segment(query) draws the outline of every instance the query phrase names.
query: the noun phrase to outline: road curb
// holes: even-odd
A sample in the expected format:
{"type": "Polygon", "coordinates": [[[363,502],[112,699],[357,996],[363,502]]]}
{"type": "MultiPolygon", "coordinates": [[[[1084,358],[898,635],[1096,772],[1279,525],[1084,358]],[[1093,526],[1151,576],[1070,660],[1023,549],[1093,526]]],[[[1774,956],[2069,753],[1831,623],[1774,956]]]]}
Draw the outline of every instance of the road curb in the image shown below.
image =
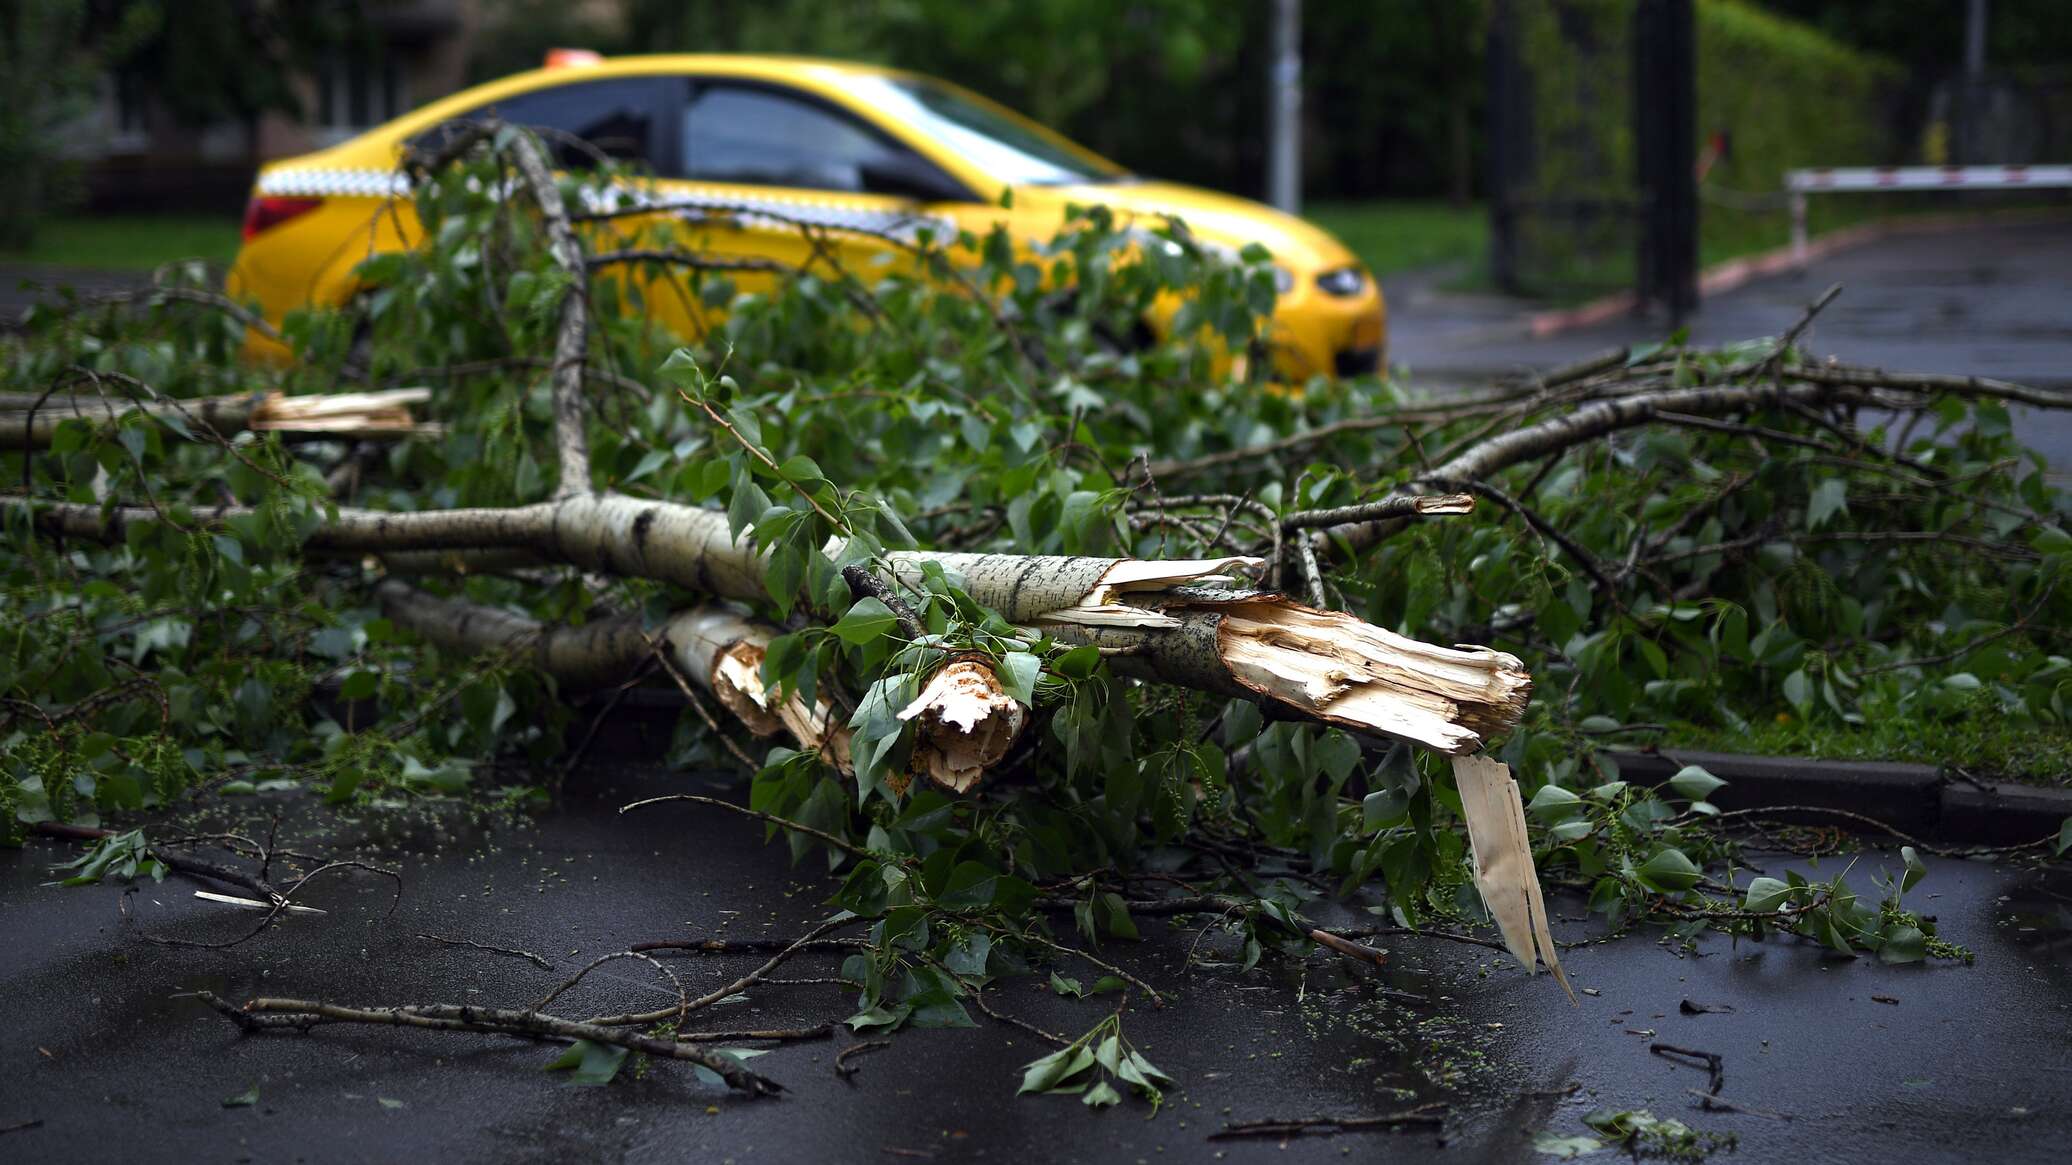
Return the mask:
{"type": "MultiPolygon", "coordinates": [[[[1651,785],[1667,780],[1686,765],[1699,765],[1728,784],[1710,799],[1724,809],[1754,809],[1792,806],[1844,810],[1880,821],[1912,836],[1962,844],[2016,845],[2055,835],[2072,812],[2072,789],[1977,781],[1946,775],[1934,765],[1749,755],[1677,750],[1667,753],[1611,752],[1601,754],[1616,763],[1622,778],[1651,785]]],[[[1816,813],[1779,812],[1779,819],[1837,825],[1837,819],[1816,813]]]]}
{"type": "MultiPolygon", "coordinates": [[[[1667,752],[1603,752],[1624,779],[1649,786],[1666,782],[1686,765],[1698,765],[1727,783],[1709,799],[1724,810],[1763,809],[1791,806],[1844,811],[1868,817],[1916,838],[1965,845],[2019,845],[2054,836],[2072,812],[2072,789],[1977,781],[1949,775],[1933,765],[1674,750],[1667,752]]],[[[603,703],[577,707],[567,733],[571,748],[588,736],[588,758],[651,761],[667,756],[683,706],[676,692],[635,688],[623,694],[600,721],[603,703]]],[[[1850,827],[1848,822],[1826,814],[1780,812],[1779,820],[1850,827]]]]}
{"type": "MultiPolygon", "coordinates": [[[[1789,245],[1720,262],[1704,269],[1698,276],[1700,300],[1725,293],[1759,279],[1796,272],[1812,262],[1894,235],[1942,233],[1973,228],[2062,221],[2071,216],[2057,208],[2023,208],[2014,210],[1913,215],[1876,220],[1831,231],[1812,238],[1802,256],[1789,245]]],[[[1634,311],[1639,304],[1634,292],[1621,290],[1575,307],[1526,313],[1518,327],[1531,339],[1541,339],[1599,324],[1634,311]]]]}

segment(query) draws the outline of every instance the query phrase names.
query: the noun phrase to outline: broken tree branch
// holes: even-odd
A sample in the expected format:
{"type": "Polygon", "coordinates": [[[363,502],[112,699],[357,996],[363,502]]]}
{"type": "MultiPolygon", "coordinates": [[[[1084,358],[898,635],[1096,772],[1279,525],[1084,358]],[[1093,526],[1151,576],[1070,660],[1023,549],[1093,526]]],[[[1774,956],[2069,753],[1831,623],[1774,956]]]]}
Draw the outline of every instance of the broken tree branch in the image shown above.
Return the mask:
{"type": "MultiPolygon", "coordinates": [[[[278,392],[187,399],[111,400],[52,395],[46,400],[16,409],[0,401],[0,451],[47,448],[64,422],[77,419],[106,424],[134,414],[199,426],[219,439],[243,431],[274,432],[289,440],[392,440],[440,433],[440,426],[416,423],[406,406],[430,400],[428,388],[408,388],[371,392],[288,396],[278,392]]],[[[181,430],[168,423],[166,430],[178,434],[181,430]]]]}
{"type": "Polygon", "coordinates": [[[509,152],[542,215],[549,252],[566,277],[557,306],[556,338],[551,377],[559,472],[556,497],[585,493],[592,489],[583,390],[586,377],[589,280],[583,245],[572,226],[558,185],[532,136],[520,131],[509,138],[509,152]]]}
{"type": "Polygon", "coordinates": [[[252,999],[239,1008],[204,990],[196,996],[250,1033],[291,1028],[303,1030],[323,1022],[408,1027],[427,1030],[506,1034],[572,1041],[582,1040],[624,1048],[658,1058],[690,1062],[716,1073],[731,1087],[752,1096],[775,1095],[783,1090],[781,1085],[742,1066],[738,1060],[691,1042],[643,1035],[593,1023],[570,1020],[534,1011],[437,1003],[384,1007],[349,1007],[316,1000],[265,997],[252,999]]]}
{"type": "Polygon", "coordinates": [[[571,689],[598,689],[618,682],[659,647],[670,666],[688,676],[759,738],[787,730],[802,750],[819,754],[840,771],[849,772],[849,730],[837,722],[824,699],[809,707],[794,694],[779,702],[763,686],[760,667],[768,645],[780,632],[716,603],[678,612],[651,632],[634,616],[603,619],[576,627],[550,625],[497,608],[436,596],[389,578],[374,588],[386,614],[397,624],[446,649],[478,654],[519,648],[530,665],[571,689]]]}
{"type": "MultiPolygon", "coordinates": [[[[1531,679],[1516,656],[1483,648],[1442,648],[1409,639],[1344,614],[1302,606],[1277,595],[1235,585],[1226,571],[1258,569],[1261,560],[1241,557],[1180,561],[996,554],[896,552],[886,562],[901,579],[918,584],[924,562],[961,578],[972,597],[1014,623],[1036,627],[1066,642],[1094,643],[1117,654],[1116,666],[1143,678],[1229,695],[1266,699],[1299,715],[1464,754],[1516,726],[1530,692],[1531,679]]],[[[763,558],[749,541],[731,537],[725,515],[701,508],[601,492],[511,508],[404,512],[338,508],[314,526],[306,550],[364,554],[410,551],[522,550],[585,569],[674,583],[704,594],[753,600],[766,596],[763,558]]],[[[163,521],[152,508],[35,501],[0,497],[0,510],[29,509],[39,530],[94,541],[117,539],[130,523],[163,521]]],[[[249,511],[239,506],[197,512],[194,519],[216,524],[249,511]]]]}

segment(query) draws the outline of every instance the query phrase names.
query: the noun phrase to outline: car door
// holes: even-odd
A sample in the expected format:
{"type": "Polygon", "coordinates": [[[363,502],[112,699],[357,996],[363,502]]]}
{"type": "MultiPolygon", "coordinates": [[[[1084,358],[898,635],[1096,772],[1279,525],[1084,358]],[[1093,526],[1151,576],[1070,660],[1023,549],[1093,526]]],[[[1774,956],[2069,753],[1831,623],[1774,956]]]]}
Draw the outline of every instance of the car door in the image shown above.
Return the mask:
{"type": "Polygon", "coordinates": [[[878,126],[825,98],[785,85],[757,80],[711,76],[684,78],[675,147],[658,167],[658,189],[676,209],[676,246],[736,265],[724,275],[736,291],[769,290],[792,272],[810,272],[826,279],[845,273],[869,284],[888,270],[909,266],[909,245],[923,228],[954,229],[930,205],[976,199],[966,187],[878,126]]]}

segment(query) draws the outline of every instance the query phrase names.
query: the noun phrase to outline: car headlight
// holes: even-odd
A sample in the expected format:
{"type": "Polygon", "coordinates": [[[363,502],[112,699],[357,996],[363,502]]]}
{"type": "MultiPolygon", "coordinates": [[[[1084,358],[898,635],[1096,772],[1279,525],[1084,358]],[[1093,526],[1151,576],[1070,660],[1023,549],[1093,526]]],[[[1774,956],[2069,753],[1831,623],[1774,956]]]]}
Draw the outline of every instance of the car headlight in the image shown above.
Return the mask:
{"type": "Polygon", "coordinates": [[[1360,294],[1366,287],[1366,276],[1359,268],[1348,266],[1321,273],[1316,280],[1318,288],[1328,294],[1340,297],[1351,297],[1360,294]]]}
{"type": "Polygon", "coordinates": [[[1285,267],[1274,265],[1273,270],[1274,283],[1277,294],[1286,295],[1294,289],[1295,283],[1295,277],[1292,271],[1285,267]]]}

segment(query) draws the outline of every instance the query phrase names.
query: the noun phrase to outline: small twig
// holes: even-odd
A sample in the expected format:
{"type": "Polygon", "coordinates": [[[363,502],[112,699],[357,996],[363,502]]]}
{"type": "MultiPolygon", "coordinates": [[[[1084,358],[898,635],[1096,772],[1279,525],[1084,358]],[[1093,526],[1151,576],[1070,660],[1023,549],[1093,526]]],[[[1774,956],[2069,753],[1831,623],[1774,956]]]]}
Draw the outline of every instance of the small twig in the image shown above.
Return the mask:
{"type": "Polygon", "coordinates": [[[45,1122],[40,1117],[30,1120],[0,1127],[0,1134],[4,1134],[34,1129],[42,1126],[45,1122]]]}
{"type": "Polygon", "coordinates": [[[1691,1095],[1699,1098],[1701,1108],[1705,1110],[1750,1115],[1781,1121],[1789,1121],[1793,1119],[1790,1114],[1772,1111],[1739,1104],[1725,1100],[1712,1093],[1695,1088],[1685,1090],[1691,1095]]]}
{"type": "Polygon", "coordinates": [[[756,1097],[783,1091],[779,1084],[745,1068],[734,1058],[685,1041],[655,1037],[549,1015],[535,1011],[448,1004],[430,1004],[369,1008],[348,1007],[315,1000],[256,998],[238,1008],[203,990],[195,995],[250,1033],[334,1023],[348,1023],[408,1027],[430,1030],[498,1033],[548,1039],[583,1040],[619,1047],[656,1057],[692,1062],[712,1070],[732,1087],[756,1097]],[[231,1013],[241,1012],[251,1025],[231,1013]],[[284,1025],[269,1020],[288,1020],[284,1025]]]}
{"type": "Polygon", "coordinates": [[[589,1023],[609,1027],[650,1024],[714,1005],[731,996],[746,991],[757,984],[784,962],[832,930],[869,921],[866,917],[843,914],[827,920],[788,945],[755,970],[729,984],[674,1009],[617,1015],[593,1018],[589,1023]]]}
{"type": "Polygon", "coordinates": [[[391,917],[400,901],[403,885],[400,873],[353,860],[339,860],[326,863],[304,875],[286,890],[275,896],[271,909],[251,930],[240,936],[221,942],[205,942],[169,936],[142,935],[146,941],[161,945],[209,949],[228,949],[251,939],[268,929],[287,911],[295,894],[314,878],[330,871],[344,869],[360,869],[390,878],[396,883],[396,891],[388,912],[391,917]]]}
{"type": "Polygon", "coordinates": [[[1309,937],[1320,945],[1352,958],[1378,967],[1387,965],[1387,952],[1366,946],[1338,936],[1319,928],[1309,931],[1309,937]]]}
{"type": "Polygon", "coordinates": [[[1649,1053],[1692,1067],[1705,1067],[1709,1074],[1709,1084],[1708,1095],[1717,1096],[1724,1083],[1723,1058],[1717,1053],[1657,1042],[1649,1045],[1649,1053]]]}
{"type": "Polygon", "coordinates": [[[1124,968],[1081,949],[1061,944],[1037,934],[1030,933],[1023,936],[1054,951],[1080,959],[1123,980],[1145,993],[1157,1008],[1165,1007],[1165,997],[1148,983],[1124,968]]]}
{"type": "Polygon", "coordinates": [[[1402,518],[1470,514],[1474,508],[1474,499],[1465,492],[1446,495],[1394,495],[1369,502],[1327,509],[1318,509],[1291,513],[1279,519],[1285,530],[1326,527],[1352,523],[1402,518]]]}
{"type": "Polygon", "coordinates": [[[2000,846],[1942,847],[1914,837],[1881,820],[1857,812],[1820,806],[1792,804],[1757,807],[1725,811],[1714,816],[1711,820],[1718,822],[1745,817],[1777,816],[1783,814],[1807,814],[1831,816],[1871,827],[1900,841],[1935,856],[1962,857],[2011,852],[2045,846],[2055,842],[2056,832],[2029,842],[2000,846]]]}
{"type": "Polygon", "coordinates": [[[869,1040],[850,1045],[837,1054],[834,1061],[833,1070],[837,1076],[848,1082],[859,1069],[847,1063],[850,1059],[892,1046],[892,1040],[869,1040]]]}
{"type": "Polygon", "coordinates": [[[833,1033],[834,1024],[824,1023],[814,1027],[790,1029],[761,1029],[697,1032],[678,1032],[677,1038],[684,1041],[708,1043],[726,1043],[747,1040],[772,1041],[799,1041],[826,1038],[833,1033]]]}
{"type": "Polygon", "coordinates": [[[871,852],[847,840],[820,829],[716,798],[693,794],[674,794],[645,799],[622,806],[619,812],[623,814],[633,810],[667,802],[688,802],[721,808],[757,819],[816,838],[855,857],[871,857],[871,852]]]}
{"type": "Polygon", "coordinates": [[[637,959],[646,963],[662,973],[674,987],[678,998],[678,1006],[674,1014],[679,1027],[690,1009],[690,1000],[682,982],[675,972],[650,955],[628,950],[623,950],[598,957],[569,978],[549,991],[531,1010],[540,1013],[559,996],[578,985],[591,971],[607,962],[623,958],[637,959]]]}
{"type": "MultiPolygon", "coordinates": [[[[684,951],[699,954],[761,953],[783,950],[795,945],[792,940],[775,939],[686,939],[682,940],[660,940],[631,944],[627,949],[635,952],[684,951]]],[[[817,939],[799,949],[850,949],[864,945],[860,939],[817,939]]]]}
{"type": "Polygon", "coordinates": [[[1212,1141],[1256,1137],[1288,1137],[1312,1134],[1330,1135],[1341,1132],[1354,1132],[1417,1126],[1426,1127],[1442,1127],[1449,1106],[1436,1102],[1398,1113],[1361,1117],[1272,1118],[1229,1123],[1207,1138],[1212,1141]]]}
{"type": "Polygon", "coordinates": [[[1796,322],[1781,336],[1769,355],[1755,370],[1754,377],[1760,379],[1776,369],[1782,359],[1813,321],[1842,291],[1843,285],[1839,282],[1831,285],[1810,303],[1796,322]]]}
{"type": "Polygon", "coordinates": [[[996,1021],[1012,1026],[1060,1047],[1066,1047],[1074,1043],[1071,1039],[1045,1030],[1026,1021],[996,1011],[986,1001],[983,987],[973,986],[972,999],[980,1011],[996,1021]]]}
{"type": "MultiPolygon", "coordinates": [[[[739,763],[752,775],[761,768],[733,738],[724,731],[708,707],[689,682],[663,642],[657,639],[650,639],[652,657],[658,661],[690,705],[712,733],[739,763]]],[[[623,807],[621,813],[646,801],[623,807]]]]}
{"type": "Polygon", "coordinates": [[[554,967],[550,961],[538,955],[521,949],[505,948],[487,945],[469,939],[453,938],[426,933],[417,933],[418,938],[451,946],[470,948],[492,953],[525,959],[548,971],[552,971],[554,967]]]}

